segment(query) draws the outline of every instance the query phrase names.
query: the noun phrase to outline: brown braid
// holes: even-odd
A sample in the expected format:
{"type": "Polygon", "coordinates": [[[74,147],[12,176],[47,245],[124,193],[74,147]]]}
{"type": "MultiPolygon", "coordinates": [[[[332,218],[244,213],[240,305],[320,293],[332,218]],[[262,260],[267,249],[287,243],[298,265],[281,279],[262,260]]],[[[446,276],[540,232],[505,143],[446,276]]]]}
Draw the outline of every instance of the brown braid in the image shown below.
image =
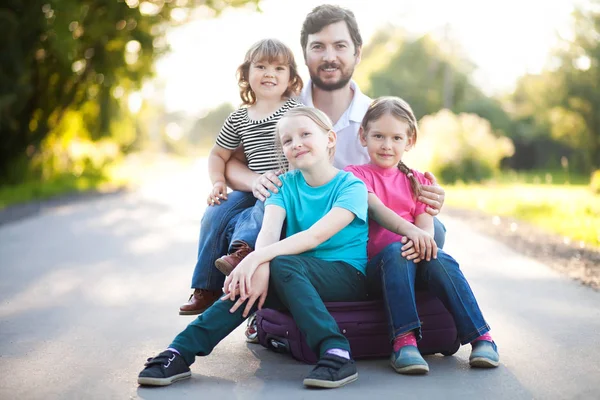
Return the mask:
{"type": "Polygon", "coordinates": [[[414,175],[413,171],[409,168],[401,161],[400,161],[397,166],[399,170],[403,173],[409,178],[413,195],[415,199],[421,194],[421,185],[414,175]]]}

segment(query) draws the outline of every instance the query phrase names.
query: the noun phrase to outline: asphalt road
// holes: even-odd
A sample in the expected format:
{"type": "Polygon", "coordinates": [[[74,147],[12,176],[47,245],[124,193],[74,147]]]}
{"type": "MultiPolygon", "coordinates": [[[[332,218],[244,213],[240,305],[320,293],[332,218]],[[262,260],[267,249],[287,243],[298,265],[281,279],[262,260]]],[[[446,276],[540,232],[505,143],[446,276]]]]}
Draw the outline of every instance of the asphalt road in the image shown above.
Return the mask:
{"type": "Polygon", "coordinates": [[[494,370],[470,370],[467,360],[471,346],[464,346],[454,357],[427,356],[431,372],[426,376],[404,376],[394,373],[385,359],[358,361],[359,381],[337,390],[306,390],[301,380],[311,367],[243,341],[243,326],[234,332],[209,355],[192,365],[192,378],[165,388],[140,388],[135,381],[145,359],[161,351],[191,319],[177,314],[179,304],[187,300],[206,188],[204,167],[200,163],[194,170],[179,172],[167,170],[139,191],[108,196],[77,203],[56,204],[31,217],[0,226],[0,399],[179,399],[202,398],[288,399],[312,398],[343,399],[388,398],[501,399],[600,399],[600,293],[561,276],[546,266],[470,229],[462,221],[441,216],[448,229],[446,250],[458,260],[472,286],[500,350],[501,366],[494,370]]]}

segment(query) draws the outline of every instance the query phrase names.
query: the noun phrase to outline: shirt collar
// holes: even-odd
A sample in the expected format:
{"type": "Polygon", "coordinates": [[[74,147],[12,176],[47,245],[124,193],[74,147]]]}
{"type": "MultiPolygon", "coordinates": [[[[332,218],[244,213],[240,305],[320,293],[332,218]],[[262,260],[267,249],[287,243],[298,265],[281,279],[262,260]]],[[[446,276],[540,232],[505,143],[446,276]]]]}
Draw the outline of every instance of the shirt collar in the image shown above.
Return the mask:
{"type": "MultiPolygon", "coordinates": [[[[353,98],[348,108],[343,114],[351,121],[359,123],[361,122],[371,102],[371,99],[362,93],[355,81],[351,80],[350,83],[350,87],[354,93],[353,98]]],[[[312,80],[309,80],[302,92],[301,99],[303,104],[310,107],[314,107],[312,95],[312,80]]]]}

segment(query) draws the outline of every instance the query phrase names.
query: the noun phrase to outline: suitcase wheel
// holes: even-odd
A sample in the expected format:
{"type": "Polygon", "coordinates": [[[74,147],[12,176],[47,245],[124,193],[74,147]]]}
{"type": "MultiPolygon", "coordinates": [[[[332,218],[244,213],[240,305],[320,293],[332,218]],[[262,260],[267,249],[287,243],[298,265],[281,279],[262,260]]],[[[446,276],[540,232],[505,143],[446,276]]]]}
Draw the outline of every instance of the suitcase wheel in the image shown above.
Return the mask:
{"type": "Polygon", "coordinates": [[[460,346],[460,342],[457,337],[457,339],[454,343],[454,345],[451,349],[447,350],[449,351],[441,352],[442,355],[447,356],[451,356],[457,352],[459,350],[460,346]]]}

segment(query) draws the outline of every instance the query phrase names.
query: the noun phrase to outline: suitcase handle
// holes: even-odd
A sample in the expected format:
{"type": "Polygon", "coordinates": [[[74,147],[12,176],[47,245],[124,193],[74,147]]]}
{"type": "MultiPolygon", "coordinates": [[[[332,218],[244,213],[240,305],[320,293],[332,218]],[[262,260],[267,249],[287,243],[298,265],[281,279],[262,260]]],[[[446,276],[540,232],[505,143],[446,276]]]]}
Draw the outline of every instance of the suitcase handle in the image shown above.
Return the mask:
{"type": "Polygon", "coordinates": [[[268,332],[272,335],[278,335],[273,337],[285,337],[289,334],[287,330],[281,325],[274,324],[264,318],[262,318],[261,324],[264,331],[268,332]]]}
{"type": "Polygon", "coordinates": [[[276,352],[281,353],[290,353],[290,348],[288,340],[270,334],[266,334],[266,342],[269,348],[276,352]]]}

